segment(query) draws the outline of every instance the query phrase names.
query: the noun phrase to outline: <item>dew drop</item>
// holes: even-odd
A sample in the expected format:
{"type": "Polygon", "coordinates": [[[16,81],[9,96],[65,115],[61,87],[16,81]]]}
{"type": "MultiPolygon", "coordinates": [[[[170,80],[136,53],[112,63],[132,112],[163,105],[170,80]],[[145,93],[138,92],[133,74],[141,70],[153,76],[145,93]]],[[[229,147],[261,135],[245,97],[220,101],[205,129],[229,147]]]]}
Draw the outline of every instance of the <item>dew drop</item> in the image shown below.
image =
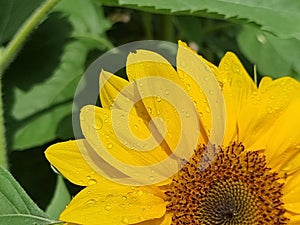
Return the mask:
{"type": "Polygon", "coordinates": [[[103,208],[107,211],[110,211],[112,208],[113,207],[109,204],[108,204],[103,208]]]}
{"type": "Polygon", "coordinates": [[[156,100],[157,102],[161,102],[161,97],[160,96],[156,96],[156,100]]]}
{"type": "Polygon", "coordinates": [[[190,117],[190,113],[188,112],[185,113],[186,118],[189,118],[190,117]]]}
{"type": "Polygon", "coordinates": [[[93,185],[97,183],[98,182],[94,179],[89,179],[88,184],[89,185],[93,185]]]}
{"type": "Polygon", "coordinates": [[[112,149],[113,145],[112,143],[108,143],[107,146],[108,149],[112,149]]]}
{"type": "Polygon", "coordinates": [[[122,198],[123,200],[127,200],[127,196],[123,196],[122,198]]]}
{"type": "Polygon", "coordinates": [[[101,118],[100,118],[96,120],[95,121],[94,128],[98,130],[100,130],[102,128],[103,124],[103,122],[101,118]]]}
{"type": "Polygon", "coordinates": [[[123,204],[119,204],[119,205],[121,208],[125,208],[126,206],[126,204],[122,203],[123,204]]]}
{"type": "Polygon", "coordinates": [[[85,204],[86,207],[92,207],[96,206],[97,201],[95,199],[92,199],[88,200],[85,204]]]}
{"type": "Polygon", "coordinates": [[[147,107],[148,114],[149,112],[151,115],[152,112],[152,108],[151,107],[147,107]]]}
{"type": "Polygon", "coordinates": [[[191,87],[189,83],[185,85],[187,86],[186,87],[189,92],[191,89],[191,87]]]}
{"type": "Polygon", "coordinates": [[[140,196],[141,196],[145,193],[141,190],[139,190],[137,194],[140,196]]]}
{"type": "Polygon", "coordinates": [[[135,124],[134,127],[137,131],[138,129],[139,128],[137,124],[135,124]]]}
{"type": "Polygon", "coordinates": [[[214,94],[214,91],[213,90],[209,90],[209,94],[212,95],[214,94]]]}
{"type": "Polygon", "coordinates": [[[268,108],[267,106],[267,111],[270,115],[273,111],[273,108],[270,106],[268,108]]]}
{"type": "Polygon", "coordinates": [[[127,217],[123,217],[121,221],[123,224],[129,224],[129,221],[127,217]]]}
{"type": "Polygon", "coordinates": [[[207,106],[206,105],[205,110],[207,113],[210,113],[210,108],[207,106]]]}
{"type": "Polygon", "coordinates": [[[169,95],[170,91],[169,93],[169,89],[165,89],[165,94],[168,95],[169,95]]]}
{"type": "Polygon", "coordinates": [[[109,199],[113,198],[113,195],[111,194],[107,194],[109,195],[106,195],[105,199],[109,199]]]}

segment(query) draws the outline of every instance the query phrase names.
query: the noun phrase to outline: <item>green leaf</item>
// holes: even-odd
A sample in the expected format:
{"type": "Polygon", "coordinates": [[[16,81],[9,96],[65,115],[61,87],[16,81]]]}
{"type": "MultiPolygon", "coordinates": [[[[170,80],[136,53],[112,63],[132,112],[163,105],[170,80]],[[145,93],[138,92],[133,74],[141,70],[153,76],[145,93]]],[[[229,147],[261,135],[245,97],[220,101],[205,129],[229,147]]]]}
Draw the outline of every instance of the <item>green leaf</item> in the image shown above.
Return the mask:
{"type": "Polygon", "coordinates": [[[27,225],[33,224],[38,225],[44,225],[53,224],[57,222],[49,218],[49,216],[40,209],[30,198],[21,187],[15,180],[8,171],[4,170],[0,165],[0,181],[1,185],[0,186],[0,225],[18,225],[22,224],[27,225]]]}
{"type": "Polygon", "coordinates": [[[17,123],[13,125],[13,129],[15,126],[15,130],[13,138],[14,147],[16,150],[21,149],[27,149],[33,146],[38,146],[62,136],[60,136],[61,132],[59,132],[59,129],[69,129],[69,134],[72,133],[72,121],[68,121],[71,123],[64,125],[68,127],[61,126],[61,124],[65,118],[66,118],[70,115],[72,108],[72,100],[66,104],[62,104],[54,107],[52,107],[45,111],[38,113],[31,117],[27,120],[17,123]]]}
{"type": "Polygon", "coordinates": [[[63,178],[61,177],[63,176],[58,175],[57,178],[57,182],[54,195],[51,201],[46,210],[46,213],[53,218],[58,218],[60,214],[69,202],[70,202],[71,198],[70,194],[66,186],[63,178]]]}
{"type": "Polygon", "coordinates": [[[299,63],[300,53],[300,41],[294,38],[284,39],[275,36],[267,32],[262,31],[254,27],[246,26],[241,30],[238,36],[238,43],[240,48],[243,53],[252,63],[257,65],[258,71],[263,75],[267,75],[271,76],[275,78],[282,76],[287,75],[293,76],[299,79],[300,77],[300,67],[299,63]]]}
{"type": "Polygon", "coordinates": [[[6,116],[7,126],[13,128],[8,130],[8,142],[10,149],[19,150],[29,148],[43,144],[58,138],[70,138],[73,136],[72,129],[72,125],[69,119],[72,112],[71,103],[79,80],[82,76],[86,68],[86,62],[89,51],[96,48],[104,50],[112,45],[106,40],[105,32],[110,26],[103,14],[102,9],[95,6],[92,1],[72,0],[63,0],[55,9],[53,13],[49,15],[46,21],[34,32],[22,51],[4,75],[4,100],[6,107],[6,116]],[[61,126],[66,117],[70,123],[67,127],[61,126]]]}
{"type": "Polygon", "coordinates": [[[28,0],[0,0],[0,45],[1,45],[9,40],[16,32],[20,26],[24,23],[27,18],[34,10],[40,6],[43,1],[44,0],[34,0],[36,1],[28,0]]]}
{"type": "MultiPolygon", "coordinates": [[[[299,11],[300,5],[300,1],[294,0],[275,0],[271,1],[251,0],[242,0],[244,1],[236,0],[192,0],[188,1],[176,0],[150,0],[146,1],[134,0],[118,0],[118,5],[153,12],[175,14],[196,15],[220,19],[232,20],[238,22],[251,22],[261,26],[261,29],[274,33],[277,35],[285,37],[293,37],[300,40],[300,16],[299,11]]],[[[116,5],[116,0],[111,2],[106,0],[99,0],[99,1],[109,5],[116,5]]]]}

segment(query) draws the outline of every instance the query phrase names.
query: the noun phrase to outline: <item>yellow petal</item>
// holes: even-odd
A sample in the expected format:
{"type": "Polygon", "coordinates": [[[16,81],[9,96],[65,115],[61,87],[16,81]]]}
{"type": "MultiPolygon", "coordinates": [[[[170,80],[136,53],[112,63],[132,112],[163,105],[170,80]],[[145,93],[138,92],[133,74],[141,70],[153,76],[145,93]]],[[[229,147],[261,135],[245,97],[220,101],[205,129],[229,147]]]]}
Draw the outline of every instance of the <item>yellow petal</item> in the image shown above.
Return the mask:
{"type": "MultiPolygon", "coordinates": [[[[172,138],[165,137],[165,141],[168,146],[164,146],[168,149],[169,154],[176,147],[180,134],[180,121],[178,117],[180,110],[185,110],[187,104],[186,94],[182,88],[182,83],[175,70],[166,59],[157,53],[145,50],[139,50],[135,53],[130,53],[127,59],[127,66],[126,66],[128,78],[130,82],[135,82],[140,96],[141,96],[141,101],[148,112],[148,117],[138,114],[142,119],[148,122],[152,119],[159,117],[166,123],[166,127],[174,127],[176,128],[171,130],[174,132],[170,134],[170,129],[167,133],[174,137],[172,138]],[[175,102],[176,105],[182,104],[177,109],[173,107],[175,102]]],[[[192,112],[185,111],[188,116],[192,112]]],[[[191,106],[193,101],[189,100],[191,106]]],[[[143,107],[139,107],[140,110],[143,107]]]]}
{"type": "Polygon", "coordinates": [[[299,116],[300,112],[300,97],[291,101],[290,105],[285,108],[285,112],[281,114],[281,115],[278,119],[273,121],[273,128],[270,130],[271,134],[266,145],[265,155],[266,155],[270,167],[288,174],[293,173],[300,168],[300,120],[299,116]]]}
{"type": "Polygon", "coordinates": [[[113,224],[117,225],[132,224],[138,223],[144,221],[163,217],[166,211],[166,202],[162,199],[163,195],[158,188],[152,187],[132,187],[110,182],[108,182],[101,185],[95,185],[87,187],[74,197],[72,201],[62,213],[59,220],[75,223],[94,225],[109,225],[113,224]]]}
{"type": "Polygon", "coordinates": [[[273,79],[270,77],[263,77],[259,83],[259,89],[264,89],[269,85],[272,83],[273,79]]]}
{"type": "Polygon", "coordinates": [[[136,225],[170,225],[172,221],[172,214],[165,214],[164,217],[160,218],[161,219],[156,219],[150,220],[135,224],[136,225]]]}
{"type": "MultiPolygon", "coordinates": [[[[148,127],[142,119],[133,115],[129,115],[120,110],[110,110],[93,106],[85,106],[81,111],[81,125],[83,133],[89,143],[93,148],[95,153],[97,154],[107,162],[125,174],[144,183],[148,183],[161,182],[169,177],[178,171],[178,160],[171,157],[166,153],[164,146],[160,145],[155,136],[152,136],[148,127]]],[[[184,148],[179,150],[184,152],[184,148]]]]}
{"type": "MultiPolygon", "coordinates": [[[[127,86],[128,86],[129,82],[122,78],[114,75],[110,73],[103,70],[102,70],[100,74],[99,84],[100,88],[100,98],[102,106],[102,107],[109,108],[113,105],[116,98],[119,93],[127,86]]],[[[128,98],[132,100],[133,90],[132,92],[128,92],[126,93],[128,98]]]]}
{"type": "MultiPolygon", "coordinates": [[[[199,141],[206,143],[211,132],[218,132],[218,138],[222,143],[224,132],[224,111],[223,98],[219,84],[214,75],[218,73],[217,68],[205,60],[183,42],[179,41],[177,56],[177,72],[183,84],[182,88],[185,90],[192,100],[198,113],[201,124],[202,139],[199,141]],[[216,128],[216,124],[218,124],[218,128],[212,131],[212,122],[214,123],[214,128],[216,128]],[[213,113],[214,120],[212,121],[212,115],[213,113]]],[[[218,145],[220,141],[216,140],[210,140],[218,145]]]]}
{"type": "Polygon", "coordinates": [[[287,212],[285,214],[287,218],[289,218],[288,224],[291,225],[299,225],[300,223],[300,215],[298,214],[287,212]]]}
{"type": "MultiPolygon", "coordinates": [[[[285,112],[290,104],[293,104],[294,100],[293,99],[299,98],[300,83],[295,80],[288,77],[284,77],[271,82],[270,79],[264,81],[264,82],[260,87],[257,92],[253,92],[252,96],[249,97],[248,103],[245,108],[245,112],[239,121],[239,138],[245,145],[249,149],[265,149],[271,138],[274,144],[274,136],[272,132],[280,132],[280,128],[278,127],[279,130],[270,131],[276,122],[285,112]]],[[[291,119],[291,115],[287,115],[286,119],[291,119]]],[[[289,123],[290,120],[288,120],[283,123],[289,123]]]]}
{"type": "Polygon", "coordinates": [[[132,82],[145,77],[153,76],[157,76],[165,78],[173,81],[179,84],[180,81],[175,70],[169,62],[165,58],[158,54],[154,52],[146,50],[137,50],[136,53],[130,53],[127,58],[126,66],[126,70],[129,81],[132,82]]]}
{"type": "Polygon", "coordinates": [[[63,142],[52,145],[48,147],[45,153],[46,157],[51,164],[65,177],[73,183],[78,185],[85,186],[91,185],[99,181],[104,179],[97,174],[93,168],[88,164],[84,158],[80,148],[87,148],[87,149],[91,148],[85,140],[77,140],[75,141],[71,141],[63,142]]]}
{"type": "Polygon", "coordinates": [[[220,72],[218,78],[221,83],[222,89],[226,104],[226,134],[224,142],[224,145],[228,145],[233,141],[243,141],[243,137],[240,136],[240,133],[242,133],[244,128],[244,118],[250,114],[248,110],[248,106],[251,99],[250,97],[257,89],[254,83],[235,54],[231,52],[227,52],[220,62],[219,67],[220,72]],[[237,133],[239,135],[236,137],[237,133]]]}
{"type": "Polygon", "coordinates": [[[299,184],[300,180],[300,172],[298,171],[299,172],[295,173],[287,179],[283,188],[283,194],[282,199],[284,203],[284,207],[291,212],[300,214],[300,195],[299,197],[300,188],[299,184]]]}

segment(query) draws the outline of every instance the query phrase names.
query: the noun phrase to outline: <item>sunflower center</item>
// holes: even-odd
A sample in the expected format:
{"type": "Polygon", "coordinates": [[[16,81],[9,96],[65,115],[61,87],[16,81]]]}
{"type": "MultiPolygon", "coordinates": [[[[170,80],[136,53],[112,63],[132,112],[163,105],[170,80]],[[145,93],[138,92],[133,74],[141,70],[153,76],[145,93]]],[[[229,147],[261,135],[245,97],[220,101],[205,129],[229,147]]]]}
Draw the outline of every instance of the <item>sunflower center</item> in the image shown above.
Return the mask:
{"type": "Polygon", "coordinates": [[[167,211],[173,214],[172,220],[172,224],[205,224],[209,225],[218,224],[238,225],[243,224],[247,225],[262,224],[287,224],[288,220],[284,215],[285,211],[283,203],[281,200],[283,184],[279,182],[279,175],[266,166],[266,161],[264,156],[257,151],[245,152],[242,144],[234,144],[226,148],[214,148],[209,154],[216,155],[211,162],[204,145],[195,151],[194,155],[191,159],[178,173],[177,177],[173,179],[170,187],[166,194],[168,200],[167,211]],[[200,167],[203,163],[203,160],[210,163],[204,170],[200,167]]]}
{"type": "Polygon", "coordinates": [[[254,196],[246,185],[238,181],[234,181],[230,179],[231,180],[224,180],[213,182],[210,186],[209,190],[206,195],[202,197],[202,200],[199,204],[199,219],[206,222],[210,224],[215,224],[216,220],[219,224],[242,224],[246,222],[252,224],[256,221],[258,215],[256,215],[258,209],[256,196],[254,196]]]}

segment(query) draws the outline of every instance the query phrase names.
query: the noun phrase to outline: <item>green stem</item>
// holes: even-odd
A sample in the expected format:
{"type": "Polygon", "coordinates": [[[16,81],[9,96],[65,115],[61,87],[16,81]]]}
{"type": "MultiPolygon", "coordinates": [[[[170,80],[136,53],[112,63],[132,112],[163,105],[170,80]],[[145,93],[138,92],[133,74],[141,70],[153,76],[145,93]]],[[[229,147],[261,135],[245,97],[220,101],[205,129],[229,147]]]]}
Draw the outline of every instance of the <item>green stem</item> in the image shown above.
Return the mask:
{"type": "Polygon", "coordinates": [[[21,48],[24,44],[30,34],[41,22],[48,14],[53,7],[60,1],[58,0],[48,0],[39,7],[33,13],[25,22],[20,28],[13,38],[5,48],[0,49],[0,165],[7,169],[8,167],[8,163],[6,153],[6,144],[5,129],[4,112],[3,108],[2,87],[2,77],[6,68],[8,67],[21,48]]]}
{"type": "Polygon", "coordinates": [[[23,45],[27,39],[29,35],[38,24],[47,16],[49,12],[59,1],[60,0],[47,0],[47,1],[43,3],[40,7],[36,9],[33,13],[25,22],[20,28],[13,38],[4,50],[2,50],[0,57],[0,75],[2,75],[4,71],[9,65],[12,61],[23,45]]]}
{"type": "MultiPolygon", "coordinates": [[[[8,169],[8,164],[6,156],[6,144],[5,129],[4,118],[3,111],[3,107],[2,96],[0,96],[0,165],[4,168],[8,169]]],[[[0,78],[0,90],[2,94],[2,81],[0,78]]]]}

